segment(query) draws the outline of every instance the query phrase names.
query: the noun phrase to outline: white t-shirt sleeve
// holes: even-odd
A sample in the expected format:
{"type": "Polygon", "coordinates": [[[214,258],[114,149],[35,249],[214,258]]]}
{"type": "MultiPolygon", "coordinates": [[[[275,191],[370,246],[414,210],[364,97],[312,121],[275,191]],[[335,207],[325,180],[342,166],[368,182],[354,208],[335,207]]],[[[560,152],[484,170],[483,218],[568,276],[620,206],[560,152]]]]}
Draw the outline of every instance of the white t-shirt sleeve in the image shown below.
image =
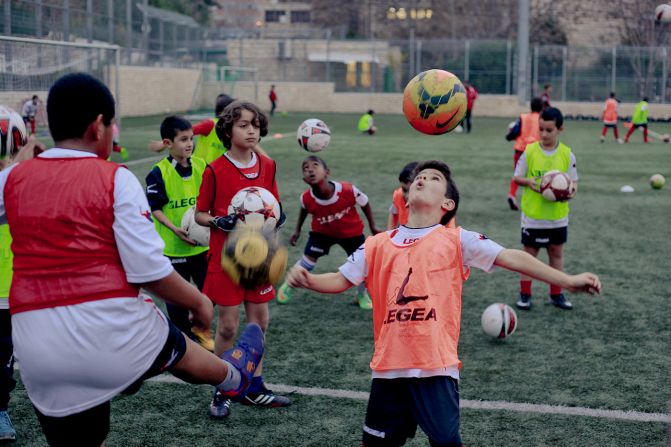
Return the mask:
{"type": "Polygon", "coordinates": [[[7,180],[8,176],[11,171],[16,165],[12,165],[0,172],[0,225],[7,223],[6,212],[4,201],[4,190],[7,180]]]}
{"type": "Polygon", "coordinates": [[[526,177],[526,176],[528,169],[528,165],[526,159],[525,153],[522,153],[516,165],[514,173],[514,176],[519,177],[526,177]]]}
{"type": "Polygon", "coordinates": [[[465,266],[477,268],[486,272],[492,272],[495,268],[494,263],[497,256],[505,248],[480,233],[461,229],[461,238],[462,261],[465,266]]]}
{"type": "Polygon", "coordinates": [[[575,155],[571,151],[570,160],[570,164],[568,172],[568,174],[572,181],[578,181],[578,175],[575,155]]]}
{"type": "Polygon", "coordinates": [[[355,198],[356,201],[359,206],[363,207],[367,205],[369,201],[368,196],[356,187],[356,186],[352,185],[353,187],[353,191],[355,198]]]}
{"type": "Polygon", "coordinates": [[[125,168],[119,168],[115,174],[114,203],[114,219],[113,229],[121,260],[127,275],[127,280],[132,283],[143,283],[161,279],[169,275],[174,270],[168,258],[163,255],[164,243],[156,231],[152,220],[151,213],[145,194],[135,175],[125,168]]]}
{"type": "Polygon", "coordinates": [[[362,283],[367,276],[368,270],[365,255],[364,243],[359,248],[350,255],[345,263],[339,267],[339,272],[351,283],[356,286],[362,283]]]}
{"type": "Polygon", "coordinates": [[[390,214],[394,215],[398,215],[399,213],[399,212],[395,204],[393,202],[390,206],[389,211],[390,214]]]}

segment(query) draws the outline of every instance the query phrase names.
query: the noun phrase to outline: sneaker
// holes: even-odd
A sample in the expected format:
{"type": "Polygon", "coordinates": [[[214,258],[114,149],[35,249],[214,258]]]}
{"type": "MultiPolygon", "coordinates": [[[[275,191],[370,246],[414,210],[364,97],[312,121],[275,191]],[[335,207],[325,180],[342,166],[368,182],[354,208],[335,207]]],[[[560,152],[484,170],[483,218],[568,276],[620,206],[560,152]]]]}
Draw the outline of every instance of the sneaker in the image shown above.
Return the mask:
{"type": "Polygon", "coordinates": [[[624,140],[622,138],[618,138],[620,139],[617,139],[617,143],[620,144],[624,144],[624,140]]]}
{"type": "Polygon", "coordinates": [[[367,291],[362,292],[364,293],[357,293],[357,303],[360,308],[366,310],[371,310],[373,307],[371,299],[367,291]]]}
{"type": "Polygon", "coordinates": [[[128,152],[126,148],[122,147],[120,150],[120,154],[123,161],[123,162],[127,162],[129,160],[129,156],[128,152]]]}
{"type": "Polygon", "coordinates": [[[223,419],[229,416],[231,412],[230,408],[232,401],[228,398],[224,396],[220,391],[216,391],[213,398],[208,410],[208,414],[211,418],[216,419],[223,419]]]}
{"type": "Polygon", "coordinates": [[[241,378],[240,388],[227,391],[219,390],[221,394],[227,397],[235,397],[240,395],[248,388],[252,381],[255,372],[263,356],[264,350],[264,335],[259,325],[255,323],[248,323],[240,336],[236,345],[231,349],[224,352],[220,357],[228,362],[240,372],[241,378]]]}
{"type": "Polygon", "coordinates": [[[7,411],[0,411],[0,440],[16,440],[16,432],[7,411]]]}
{"type": "Polygon", "coordinates": [[[603,136],[600,137],[600,142],[603,143],[605,142],[605,137],[603,136]]]}
{"type": "Polygon", "coordinates": [[[565,295],[561,293],[556,295],[549,295],[548,303],[552,304],[555,306],[565,310],[571,310],[573,306],[571,302],[564,296],[565,295]]]}
{"type": "Polygon", "coordinates": [[[507,202],[508,200],[508,204],[511,210],[515,211],[519,210],[519,208],[514,197],[508,197],[507,202]]]}
{"type": "Polygon", "coordinates": [[[273,408],[290,406],[292,402],[290,399],[284,396],[274,394],[273,392],[262,385],[260,392],[248,392],[239,402],[245,405],[254,406],[273,408]]]}
{"type": "Polygon", "coordinates": [[[195,327],[192,327],[191,331],[195,338],[195,341],[208,351],[214,352],[214,340],[211,334],[211,331],[203,331],[195,327]]]}
{"type": "Polygon", "coordinates": [[[293,295],[294,288],[293,288],[285,281],[280,287],[277,294],[276,298],[277,304],[285,304],[290,301],[293,295]]]}
{"type": "Polygon", "coordinates": [[[529,310],[531,307],[531,295],[529,294],[520,293],[519,297],[516,303],[516,307],[523,310],[529,310]]]}

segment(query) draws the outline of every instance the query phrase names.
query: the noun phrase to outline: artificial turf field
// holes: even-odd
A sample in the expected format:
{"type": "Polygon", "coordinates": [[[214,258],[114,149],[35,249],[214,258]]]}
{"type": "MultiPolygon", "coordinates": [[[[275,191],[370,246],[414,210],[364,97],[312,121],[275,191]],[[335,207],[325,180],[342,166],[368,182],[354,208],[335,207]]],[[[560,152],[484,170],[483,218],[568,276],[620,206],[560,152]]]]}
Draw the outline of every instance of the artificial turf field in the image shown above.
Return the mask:
{"type": "MultiPolygon", "coordinates": [[[[561,140],[571,146],[577,158],[580,188],[572,203],[568,242],[565,248],[565,270],[571,274],[589,270],[602,276],[603,296],[569,295],[575,309],[567,312],[544,304],[549,286],[534,282],[534,306],[530,312],[517,311],[520,327],[512,337],[501,342],[487,338],[480,329],[480,314],[491,302],[515,303],[518,291],[518,275],[503,270],[490,274],[474,271],[464,287],[460,355],[462,362],[460,389],[462,401],[499,401],[653,414],[657,422],[527,411],[463,408],[461,433],[466,446],[663,446],[670,442],[664,419],[671,420],[671,353],[670,256],[671,184],[656,192],[646,183],[651,174],[661,173],[671,180],[671,146],[658,141],[644,146],[637,132],[628,145],[617,145],[610,134],[606,144],[599,144],[600,122],[567,121],[561,140]],[[634,193],[620,193],[620,187],[627,184],[636,188],[634,193]]],[[[113,400],[109,446],[358,446],[367,401],[359,393],[369,391],[372,332],[371,315],[354,305],[354,289],[335,297],[300,291],[288,305],[269,304],[271,315],[264,375],[267,382],[292,387],[335,389],[356,392],[350,398],[293,393],[293,407],[266,410],[234,405],[231,417],[220,423],[206,417],[212,387],[158,382],[148,382],[138,394],[113,400]]],[[[439,158],[450,165],[462,196],[457,217],[460,226],[483,233],[508,248],[520,248],[519,213],[509,210],[505,199],[512,170],[512,144],[503,139],[509,119],[477,118],[477,109],[472,133],[434,137],[421,135],[411,129],[402,116],[382,115],[374,117],[380,133],[370,138],[355,131],[358,116],[346,114],[292,114],[275,116],[262,146],[278,163],[278,185],[288,219],[281,236],[287,241],[296,223],[299,195],[304,189],[300,164],[307,154],[295,144],[295,129],[304,118],[319,117],[326,121],[334,133],[330,147],[321,154],[330,167],[332,179],[351,181],[369,196],[378,226],[385,227],[392,192],[398,185],[397,174],[408,161],[439,158]],[[284,139],[271,137],[282,132],[284,139]]],[[[154,155],[145,150],[148,140],[157,138],[161,116],[123,120],[122,143],[131,151],[130,169],[143,181],[155,161],[139,161],[154,155]]],[[[10,401],[10,412],[18,433],[17,445],[46,445],[24,389],[19,384],[10,401]]],[[[345,260],[345,253],[335,246],[328,257],[320,259],[315,272],[333,271],[345,260]]],[[[297,247],[290,248],[291,265],[301,255],[310,225],[306,221],[297,247]]],[[[410,446],[429,445],[420,430],[410,446]]],[[[671,133],[668,125],[652,123],[650,127],[660,133],[671,133]]]]}

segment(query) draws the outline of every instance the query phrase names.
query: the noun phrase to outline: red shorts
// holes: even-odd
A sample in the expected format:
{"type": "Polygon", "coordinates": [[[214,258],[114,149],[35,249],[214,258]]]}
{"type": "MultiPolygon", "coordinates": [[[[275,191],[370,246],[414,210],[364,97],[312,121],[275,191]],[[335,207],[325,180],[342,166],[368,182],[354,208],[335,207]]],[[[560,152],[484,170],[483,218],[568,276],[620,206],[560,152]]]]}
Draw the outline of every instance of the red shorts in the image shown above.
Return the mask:
{"type": "Polygon", "coordinates": [[[271,301],[275,298],[275,290],[271,284],[258,287],[252,290],[243,289],[240,285],[235,284],[225,272],[221,271],[208,271],[206,275],[203,293],[211,299],[215,304],[225,306],[235,306],[239,305],[245,301],[257,304],[261,304],[271,301]]]}

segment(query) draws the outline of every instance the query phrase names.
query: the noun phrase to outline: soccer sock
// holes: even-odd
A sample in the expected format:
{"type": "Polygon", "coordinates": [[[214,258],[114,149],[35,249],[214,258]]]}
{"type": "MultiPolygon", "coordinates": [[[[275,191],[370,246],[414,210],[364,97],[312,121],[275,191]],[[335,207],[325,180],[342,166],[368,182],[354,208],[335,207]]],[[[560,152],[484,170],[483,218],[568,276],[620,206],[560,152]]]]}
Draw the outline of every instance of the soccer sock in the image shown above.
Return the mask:
{"type": "Polygon", "coordinates": [[[364,294],[366,290],[366,285],[364,281],[357,286],[357,291],[359,295],[360,295],[364,294]]]}
{"type": "Polygon", "coordinates": [[[649,140],[648,139],[648,130],[647,128],[643,128],[644,143],[645,142],[646,144],[649,140]]]}
{"type": "Polygon", "coordinates": [[[632,133],[633,133],[635,129],[633,125],[629,128],[629,129],[625,137],[625,141],[627,141],[630,137],[632,133]]]}
{"type": "Polygon", "coordinates": [[[619,138],[618,132],[618,128],[616,127],[613,128],[614,134],[614,136],[616,140],[619,138]]]}
{"type": "Polygon", "coordinates": [[[531,295],[532,289],[532,281],[530,280],[520,280],[520,293],[528,295],[531,295]]]}
{"type": "Polygon", "coordinates": [[[559,286],[552,284],[550,286],[550,295],[557,295],[561,294],[562,288],[559,286]]]}
{"type": "Polygon", "coordinates": [[[310,260],[305,256],[303,256],[297,263],[296,265],[298,265],[304,268],[309,272],[310,272],[315,269],[316,264],[317,263],[310,260]]]}
{"type": "Polygon", "coordinates": [[[263,377],[261,376],[254,376],[248,390],[250,392],[259,392],[263,390],[264,386],[263,377]]]}
{"type": "Polygon", "coordinates": [[[516,196],[517,191],[518,187],[517,183],[511,180],[509,190],[508,197],[511,198],[515,198],[516,196]]]}
{"type": "Polygon", "coordinates": [[[607,133],[607,127],[604,126],[602,130],[602,136],[605,137],[607,133]]]}
{"type": "Polygon", "coordinates": [[[231,391],[236,390],[240,387],[241,381],[241,377],[240,373],[233,365],[226,361],[223,361],[227,364],[228,370],[227,375],[223,382],[216,387],[223,391],[231,391]]]}

